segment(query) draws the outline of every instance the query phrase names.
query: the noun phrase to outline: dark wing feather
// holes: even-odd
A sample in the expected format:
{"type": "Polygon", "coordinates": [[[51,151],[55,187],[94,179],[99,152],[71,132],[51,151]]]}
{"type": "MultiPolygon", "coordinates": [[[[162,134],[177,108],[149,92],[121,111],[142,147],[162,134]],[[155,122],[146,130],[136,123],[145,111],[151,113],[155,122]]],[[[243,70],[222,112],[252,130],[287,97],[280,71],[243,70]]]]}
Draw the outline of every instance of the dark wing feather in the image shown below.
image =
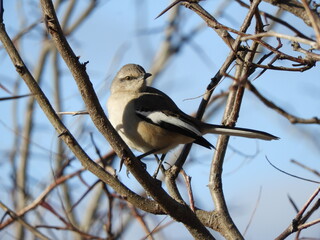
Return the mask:
{"type": "Polygon", "coordinates": [[[137,116],[146,121],[150,123],[161,127],[169,131],[175,132],[188,137],[195,139],[194,143],[195,143],[210,149],[215,147],[213,145],[200,135],[189,129],[185,127],[175,125],[169,122],[163,121],[155,122],[142,113],[160,112],[168,116],[177,118],[198,130],[197,122],[191,117],[182,112],[172,100],[164,93],[152,87],[148,87],[146,90],[146,94],[144,94],[135,100],[135,107],[137,116]],[[161,101],[161,105],[157,103],[161,101]]]}

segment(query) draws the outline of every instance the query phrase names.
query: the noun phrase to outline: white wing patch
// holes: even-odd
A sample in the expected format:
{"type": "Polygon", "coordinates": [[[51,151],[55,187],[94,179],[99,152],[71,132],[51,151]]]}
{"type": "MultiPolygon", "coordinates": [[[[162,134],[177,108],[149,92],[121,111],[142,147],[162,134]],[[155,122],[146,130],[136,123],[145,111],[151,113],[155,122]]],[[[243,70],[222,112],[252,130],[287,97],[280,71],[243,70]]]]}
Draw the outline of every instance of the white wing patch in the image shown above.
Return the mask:
{"type": "Polygon", "coordinates": [[[180,128],[186,129],[194,133],[199,136],[202,136],[201,132],[196,128],[188,123],[178,118],[173,116],[169,116],[160,111],[149,112],[143,111],[135,111],[138,113],[144,116],[156,124],[160,126],[161,122],[165,122],[171,124],[180,128]]]}

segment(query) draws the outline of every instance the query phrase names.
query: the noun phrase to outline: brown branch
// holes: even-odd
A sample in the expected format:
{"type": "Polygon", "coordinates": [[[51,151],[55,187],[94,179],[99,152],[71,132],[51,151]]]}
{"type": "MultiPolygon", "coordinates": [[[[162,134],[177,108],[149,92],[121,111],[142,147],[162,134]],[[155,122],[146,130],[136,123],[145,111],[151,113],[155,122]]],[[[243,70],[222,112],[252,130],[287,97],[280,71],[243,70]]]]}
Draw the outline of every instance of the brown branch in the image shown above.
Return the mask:
{"type": "Polygon", "coordinates": [[[147,238],[150,240],[154,240],[154,238],[152,234],[154,233],[150,231],[149,227],[148,227],[143,215],[142,216],[134,206],[131,205],[129,206],[132,214],[132,216],[134,216],[138,222],[139,222],[143,229],[146,234],[147,238]]]}
{"type": "Polygon", "coordinates": [[[288,119],[291,123],[296,124],[298,123],[303,124],[320,124],[320,119],[317,117],[312,118],[310,119],[306,119],[295,116],[291,114],[290,114],[280,107],[271,101],[267,99],[254,87],[252,83],[248,81],[246,84],[247,89],[248,89],[258,97],[265,105],[279,113],[281,115],[288,119]]]}
{"type": "Polygon", "coordinates": [[[114,236],[112,231],[113,223],[113,209],[115,196],[112,194],[110,192],[106,184],[103,184],[103,190],[106,195],[108,199],[108,207],[107,220],[105,224],[105,226],[106,232],[108,237],[112,239],[114,236]]]}
{"type": "MultiPolygon", "coordinates": [[[[222,214],[221,223],[223,227],[221,232],[226,239],[243,239],[243,237],[231,219],[223,193],[222,182],[222,172],[224,159],[228,144],[229,136],[219,136],[216,146],[216,150],[212,160],[209,179],[209,186],[211,195],[217,211],[222,214]]],[[[232,90],[230,92],[226,105],[225,111],[222,122],[228,126],[234,126],[238,118],[242,99],[244,90],[243,86],[237,82],[234,82],[232,90]]],[[[240,29],[240,31],[245,33],[251,23],[253,17],[258,10],[259,0],[255,1],[252,1],[251,6],[243,23],[240,29]]],[[[239,61],[238,61],[235,78],[246,80],[250,68],[239,61]]],[[[244,58],[246,62],[252,60],[255,54],[256,49],[258,45],[254,42],[250,50],[244,58]]],[[[231,49],[236,50],[241,42],[240,36],[238,36],[231,49]]]]}
{"type": "MultiPolygon", "coordinates": [[[[235,30],[220,23],[211,15],[207,12],[197,3],[187,1],[183,1],[182,4],[196,13],[206,22],[208,26],[215,30],[218,35],[223,39],[228,46],[232,49],[232,44],[234,40],[228,32],[236,33],[244,38],[242,39],[251,39],[258,42],[263,46],[277,54],[279,54],[280,59],[287,59],[301,64],[308,65],[307,67],[297,69],[293,68],[275,67],[271,68],[277,70],[300,71],[304,71],[308,69],[314,65],[310,61],[310,59],[304,60],[306,59],[297,58],[281,52],[265,42],[261,40],[259,35],[255,36],[255,35],[246,34],[242,31],[235,30]]],[[[293,37],[282,34],[281,37],[291,38],[291,40],[295,39],[317,47],[318,45],[314,42],[307,38],[297,37],[293,37]]],[[[262,36],[272,36],[276,34],[266,33],[258,33],[262,36]]],[[[176,4],[182,1],[176,1],[175,4],[176,4]]],[[[266,67],[262,65],[261,67],[266,67]]]]}
{"type": "MultiPolygon", "coordinates": [[[[150,233],[150,234],[154,234],[161,231],[162,230],[168,226],[174,223],[174,221],[172,220],[164,224],[161,223],[166,219],[164,218],[163,220],[158,223],[150,233]]],[[[141,240],[145,240],[148,236],[149,235],[142,237],[141,240]]]]}
{"type": "MultiPolygon", "coordinates": [[[[15,214],[19,217],[22,217],[27,213],[39,206],[39,205],[55,188],[61,184],[72,178],[80,173],[86,169],[81,169],[71,174],[64,176],[61,177],[57,179],[52,183],[40,194],[38,196],[32,203],[22,209],[21,209],[15,214]]],[[[13,222],[13,219],[10,219],[0,225],[0,230],[3,229],[13,222]]]]}
{"type": "MultiPolygon", "coordinates": [[[[310,69],[315,66],[314,64],[310,65],[308,65],[301,67],[289,67],[277,66],[270,64],[267,65],[252,63],[249,64],[256,68],[261,68],[265,70],[274,70],[281,71],[298,72],[303,72],[310,69]]],[[[276,58],[279,58],[279,56],[276,56],[276,58]]],[[[261,76],[260,74],[259,76],[261,76]]]]}
{"type": "Polygon", "coordinates": [[[279,33],[273,31],[269,31],[267,32],[263,32],[251,35],[249,35],[242,37],[243,42],[244,41],[246,40],[264,37],[272,37],[281,38],[289,40],[293,42],[298,42],[309,45],[310,46],[313,48],[317,49],[319,46],[320,45],[316,42],[312,41],[300,37],[296,37],[285,34],[279,33]]]}
{"type": "MultiPolygon", "coordinates": [[[[261,45],[270,50],[275,54],[279,55],[279,59],[287,59],[294,62],[305,65],[315,65],[309,60],[311,59],[305,59],[297,57],[294,57],[290,55],[284,53],[280,51],[276,48],[273,47],[269,44],[264,41],[263,42],[260,38],[256,38],[251,40],[258,42],[261,45]]],[[[248,36],[250,35],[245,35],[248,36]]],[[[245,36],[244,34],[243,36],[245,36]]]]}
{"type": "MultiPolygon", "coordinates": [[[[16,184],[20,190],[16,192],[17,205],[17,209],[20,209],[24,207],[27,200],[27,193],[28,195],[26,184],[28,180],[27,170],[29,166],[30,156],[30,150],[31,146],[30,141],[32,138],[34,130],[34,113],[36,101],[36,97],[34,93],[34,97],[28,99],[26,104],[24,116],[24,124],[22,128],[22,134],[24,137],[21,146],[19,162],[16,173],[16,184]]],[[[38,61],[37,62],[37,66],[34,71],[35,80],[37,84],[41,84],[44,66],[48,59],[49,54],[51,49],[49,44],[44,44],[40,52],[38,61]]],[[[19,225],[17,230],[18,236],[21,236],[23,239],[24,230],[19,225]]],[[[15,65],[17,71],[25,72],[22,65],[15,65]]]]}
{"type": "Polygon", "coordinates": [[[317,62],[315,61],[320,61],[320,55],[307,50],[302,48],[299,43],[295,42],[293,42],[292,45],[294,51],[297,51],[306,55],[306,57],[312,61],[317,62]]]}
{"type": "Polygon", "coordinates": [[[231,49],[234,42],[234,38],[229,34],[227,30],[225,30],[226,27],[221,24],[209,13],[204,9],[197,3],[198,1],[193,2],[193,1],[187,2],[189,1],[186,1],[182,2],[182,6],[183,5],[187,8],[188,8],[197,14],[205,21],[208,26],[214,30],[231,49]]]}
{"type": "Polygon", "coordinates": [[[319,223],[320,223],[320,219],[316,219],[316,220],[303,224],[301,224],[298,228],[299,231],[303,230],[301,229],[306,229],[307,228],[315,225],[319,223]]]}
{"type": "MultiPolygon", "coordinates": [[[[307,39],[311,41],[313,40],[301,32],[289,23],[288,22],[281,19],[273,15],[263,11],[259,11],[260,15],[265,16],[267,18],[271,19],[271,20],[280,24],[286,27],[292,31],[298,36],[302,38],[307,39]]],[[[244,2],[240,0],[236,0],[240,5],[244,7],[249,8],[249,5],[244,2]]]]}
{"type": "MultiPolygon", "coordinates": [[[[216,19],[207,12],[197,3],[185,3],[181,3],[189,8],[199,15],[207,24],[210,27],[217,32],[217,33],[225,42],[228,46],[232,49],[232,45],[235,40],[229,35],[228,31],[235,33],[244,38],[250,38],[251,35],[246,33],[240,29],[240,31],[230,28],[224,25],[219,23],[216,19]]],[[[302,68],[295,71],[304,71],[312,67],[314,64],[310,62],[310,59],[304,59],[291,56],[282,52],[268,44],[264,41],[261,40],[259,36],[252,39],[252,40],[257,42],[268,49],[272,51],[276,54],[278,54],[280,59],[286,59],[305,65],[309,66],[302,68]]],[[[274,67],[274,69],[282,70],[289,70],[293,71],[295,70],[289,68],[285,69],[282,67],[274,67]]],[[[297,38],[302,41],[306,41],[314,46],[313,42],[307,39],[297,38]]],[[[266,34],[264,33],[258,33],[261,34],[266,34]]],[[[233,49],[234,50],[236,53],[236,49],[233,49]]]]}
{"type": "Polygon", "coordinates": [[[320,172],[314,169],[309,167],[304,164],[293,159],[291,159],[290,162],[295,164],[308,171],[314,174],[319,177],[320,177],[320,172]]]}
{"type": "MultiPolygon", "coordinates": [[[[320,199],[317,199],[315,203],[307,213],[302,217],[301,222],[302,223],[303,223],[302,225],[306,224],[305,223],[311,216],[316,210],[320,208],[320,199]]],[[[301,226],[297,228],[299,228],[300,229],[304,227],[301,226]]]]}
{"type": "Polygon", "coordinates": [[[257,208],[258,210],[258,205],[259,205],[262,193],[262,187],[260,187],[258,197],[256,201],[256,203],[254,207],[253,212],[252,212],[248,223],[243,233],[244,237],[245,236],[250,226],[255,215],[257,208]]]}
{"type": "Polygon", "coordinates": [[[24,94],[26,95],[22,95],[7,97],[2,97],[1,96],[0,101],[10,100],[13,100],[26,97],[32,96],[32,94],[24,94]]]}
{"type": "Polygon", "coordinates": [[[71,232],[77,233],[82,237],[87,240],[105,240],[105,238],[102,238],[97,236],[91,235],[83,231],[82,231],[71,225],[66,225],[66,227],[56,226],[42,225],[38,225],[35,227],[39,228],[50,229],[69,231],[73,231],[71,232]]]}
{"type": "Polygon", "coordinates": [[[103,194],[104,183],[100,182],[103,183],[99,185],[102,187],[96,188],[96,190],[92,195],[86,206],[86,210],[84,214],[82,216],[80,223],[81,224],[80,229],[85,232],[89,232],[92,228],[93,223],[97,222],[98,224],[99,220],[96,216],[98,216],[101,204],[103,204],[106,202],[101,200],[103,199],[104,201],[103,194]]]}
{"type": "MultiPolygon", "coordinates": [[[[304,218],[303,219],[303,215],[314,199],[316,198],[320,191],[320,188],[317,188],[301,209],[296,216],[292,221],[292,222],[279,236],[274,239],[277,240],[282,240],[286,238],[291,234],[298,231],[299,230],[303,229],[318,223],[320,222],[320,219],[319,219],[307,224],[305,224],[303,223],[307,220],[304,218]]],[[[319,201],[316,201],[318,202],[314,205],[317,205],[317,208],[313,208],[314,210],[318,208],[319,206],[319,201]]],[[[308,216],[310,216],[310,213],[307,213],[308,216]]]]}
{"type": "Polygon", "coordinates": [[[70,209],[69,212],[72,212],[81,202],[93,189],[96,185],[100,183],[100,180],[98,180],[92,184],[88,188],[82,195],[73,205],[70,209]]]}
{"type": "Polygon", "coordinates": [[[318,50],[320,47],[320,21],[318,17],[316,16],[314,12],[312,12],[307,1],[305,0],[301,0],[302,4],[311,23],[311,25],[314,30],[316,38],[318,45],[318,50]]]}
{"type": "Polygon", "coordinates": [[[23,219],[23,218],[19,216],[13,211],[8,207],[0,201],[0,206],[5,212],[9,214],[13,221],[15,220],[19,222],[20,224],[26,228],[38,238],[44,240],[48,240],[49,238],[44,235],[34,227],[28,223],[24,220],[23,219]]]}
{"type": "Polygon", "coordinates": [[[194,200],[193,193],[191,185],[191,177],[188,175],[187,174],[182,168],[181,171],[181,172],[185,182],[188,194],[189,199],[190,207],[192,210],[193,211],[195,211],[195,204],[194,200]]]}

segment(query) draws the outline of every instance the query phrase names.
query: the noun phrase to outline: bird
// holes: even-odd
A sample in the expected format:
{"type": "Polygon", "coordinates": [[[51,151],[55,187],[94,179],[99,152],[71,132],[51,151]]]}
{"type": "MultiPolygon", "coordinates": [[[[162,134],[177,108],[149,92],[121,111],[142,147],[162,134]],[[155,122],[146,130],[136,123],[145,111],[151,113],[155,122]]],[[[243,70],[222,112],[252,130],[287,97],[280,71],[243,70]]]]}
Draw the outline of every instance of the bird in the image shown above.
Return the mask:
{"type": "Polygon", "coordinates": [[[275,140],[280,138],[266,132],[251,129],[225,126],[206,123],[183,112],[167,94],[153,87],[147,86],[147,78],[152,75],[146,72],[140,65],[134,64],[126,64],[118,71],[113,80],[110,89],[111,93],[107,103],[107,108],[110,122],[128,146],[144,154],[165,154],[180,144],[194,143],[210,149],[215,147],[207,140],[202,136],[209,133],[260,139],[265,140],[275,140]]]}

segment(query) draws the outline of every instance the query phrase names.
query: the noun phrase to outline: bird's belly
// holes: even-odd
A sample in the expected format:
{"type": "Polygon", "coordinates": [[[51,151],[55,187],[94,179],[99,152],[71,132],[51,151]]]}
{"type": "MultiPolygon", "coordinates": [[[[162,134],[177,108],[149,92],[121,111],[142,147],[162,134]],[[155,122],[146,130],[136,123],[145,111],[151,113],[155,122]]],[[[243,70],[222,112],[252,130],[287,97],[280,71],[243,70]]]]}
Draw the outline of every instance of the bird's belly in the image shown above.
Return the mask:
{"type": "Polygon", "coordinates": [[[124,132],[121,133],[127,144],[131,147],[143,153],[152,151],[156,151],[153,153],[166,153],[173,148],[182,143],[188,143],[193,141],[193,139],[186,137],[174,132],[168,131],[160,127],[145,121],[140,121],[135,128],[127,128],[129,129],[124,128],[124,132]]]}

